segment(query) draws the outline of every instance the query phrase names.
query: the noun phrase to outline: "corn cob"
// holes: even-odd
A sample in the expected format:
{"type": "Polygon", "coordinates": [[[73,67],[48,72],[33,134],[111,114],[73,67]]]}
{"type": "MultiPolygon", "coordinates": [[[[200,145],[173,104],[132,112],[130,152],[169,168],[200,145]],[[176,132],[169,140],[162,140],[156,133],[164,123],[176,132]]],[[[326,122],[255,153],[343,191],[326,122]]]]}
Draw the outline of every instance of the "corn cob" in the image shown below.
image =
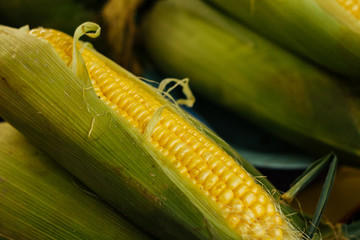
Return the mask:
{"type": "Polygon", "coordinates": [[[354,93],[357,89],[344,85],[340,86],[335,78],[297,58],[239,24],[198,1],[166,1],[158,3],[144,18],[141,31],[144,41],[143,43],[154,63],[167,75],[181,78],[186,76],[190,78],[192,86],[197,92],[212,100],[222,104],[231,110],[257,123],[262,127],[307,150],[320,154],[335,150],[340,160],[350,164],[359,165],[360,149],[360,113],[359,99],[354,93]]]}
{"type": "MultiPolygon", "coordinates": [[[[259,180],[253,177],[260,174],[220,139],[206,128],[159,95],[157,91],[146,85],[137,78],[85,45],[78,43],[90,78],[92,87],[88,86],[79,75],[75,75],[68,66],[77,69],[72,47],[72,38],[55,30],[39,28],[29,32],[2,27],[0,36],[1,50],[0,76],[2,80],[0,86],[0,114],[6,119],[118,210],[158,238],[165,239],[299,239],[303,232],[294,229],[290,218],[285,217],[274,199],[279,199],[279,195],[265,179],[259,180]],[[154,122],[158,114],[160,119],[154,122]]],[[[304,222],[294,214],[298,226],[303,226],[304,222]]]]}
{"type": "Polygon", "coordinates": [[[360,53],[359,2],[355,0],[301,0],[295,1],[291,0],[279,1],[266,0],[264,1],[233,1],[205,0],[216,8],[236,18],[240,21],[264,36],[289,50],[306,58],[332,71],[342,75],[356,78],[360,75],[360,71],[358,67],[360,63],[360,53]]]}
{"type": "Polygon", "coordinates": [[[86,191],[88,191],[78,183],[75,178],[33,146],[18,132],[7,123],[1,122],[0,128],[0,239],[11,239],[126,239],[130,240],[137,239],[150,239],[114,212],[114,210],[86,191]]]}

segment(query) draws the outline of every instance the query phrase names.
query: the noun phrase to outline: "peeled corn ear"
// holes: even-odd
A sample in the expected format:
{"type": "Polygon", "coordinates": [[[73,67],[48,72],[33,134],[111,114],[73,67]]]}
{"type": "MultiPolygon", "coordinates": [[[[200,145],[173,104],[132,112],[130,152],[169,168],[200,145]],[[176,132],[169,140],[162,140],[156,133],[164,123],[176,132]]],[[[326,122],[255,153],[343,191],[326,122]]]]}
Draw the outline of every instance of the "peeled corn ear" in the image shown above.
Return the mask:
{"type": "Polygon", "coordinates": [[[257,0],[241,1],[233,0],[229,1],[215,0],[205,0],[213,6],[223,12],[234,17],[260,34],[293,52],[309,59],[333,72],[346,76],[355,77],[360,77],[360,71],[359,67],[360,62],[360,2],[357,0],[288,0],[281,1],[267,0],[255,1],[257,0]]]}
{"type": "Polygon", "coordinates": [[[125,220],[117,213],[97,197],[93,196],[82,187],[74,177],[32,145],[17,131],[7,123],[1,122],[0,127],[0,225],[0,239],[11,239],[125,239],[151,239],[145,235],[125,220]]]}
{"type": "MultiPolygon", "coordinates": [[[[159,239],[300,239],[302,233],[294,228],[290,220],[283,215],[278,203],[279,195],[266,180],[257,180],[253,177],[260,174],[221,140],[199,123],[161,96],[159,92],[143,83],[139,79],[84,44],[73,42],[72,38],[58,31],[40,28],[29,31],[2,27],[0,31],[0,114],[17,128],[118,210],[159,239]],[[80,48],[81,56],[76,48],[80,48]]],[[[97,30],[94,24],[87,23],[79,27],[74,36],[80,37],[79,31],[97,30]]]]}

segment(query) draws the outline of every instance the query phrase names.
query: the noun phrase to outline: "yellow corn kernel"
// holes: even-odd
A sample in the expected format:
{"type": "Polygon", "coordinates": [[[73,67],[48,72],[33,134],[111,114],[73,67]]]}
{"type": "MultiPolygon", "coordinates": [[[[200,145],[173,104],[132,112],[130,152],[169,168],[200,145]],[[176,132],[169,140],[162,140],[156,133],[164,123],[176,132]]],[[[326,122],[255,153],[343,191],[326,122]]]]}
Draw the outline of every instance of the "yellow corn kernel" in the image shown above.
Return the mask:
{"type": "Polygon", "coordinates": [[[263,216],[266,212],[265,207],[260,203],[256,204],[256,205],[252,207],[252,209],[256,217],[259,218],[263,216]]]}
{"type": "Polygon", "coordinates": [[[240,185],[239,187],[235,189],[235,195],[237,198],[241,198],[245,193],[249,191],[249,187],[245,185],[240,185]]]}
{"type": "Polygon", "coordinates": [[[219,179],[219,177],[217,175],[213,174],[211,174],[206,180],[203,185],[205,190],[207,190],[213,187],[219,179]]]}
{"type": "Polygon", "coordinates": [[[280,229],[273,229],[271,233],[271,236],[272,234],[274,240],[278,240],[283,239],[283,231],[280,229]]]}
{"type": "Polygon", "coordinates": [[[220,193],[221,192],[226,188],[226,184],[224,182],[220,181],[219,181],[210,189],[212,196],[217,197],[220,193]]]}
{"type": "Polygon", "coordinates": [[[237,213],[243,211],[244,207],[244,206],[243,202],[239,199],[237,198],[233,198],[230,204],[233,207],[232,212],[237,213]]]}
{"type": "MultiPolygon", "coordinates": [[[[174,166],[178,169],[179,173],[186,177],[203,191],[205,195],[219,207],[228,224],[244,236],[252,235],[254,239],[263,239],[269,236],[279,239],[283,238],[283,230],[287,224],[277,210],[269,194],[239,165],[223,150],[180,116],[165,107],[160,119],[156,124],[149,139],[153,146],[165,155],[174,166]],[[269,219],[270,224],[263,224],[264,219],[269,219]]],[[[81,53],[86,65],[94,90],[98,97],[131,123],[142,135],[156,111],[162,104],[138,84],[130,79],[124,74],[116,73],[89,50],[85,48],[81,53]]],[[[71,65],[72,47],[72,38],[58,31],[40,28],[29,31],[32,36],[49,41],[67,65],[71,65]]]]}
{"type": "Polygon", "coordinates": [[[265,205],[267,203],[268,199],[268,198],[265,194],[261,192],[261,193],[258,194],[258,201],[263,205],[265,205]]]}
{"type": "Polygon", "coordinates": [[[231,201],[233,197],[233,193],[231,189],[227,188],[223,191],[222,191],[218,197],[218,199],[221,203],[226,204],[231,201]]]}
{"type": "Polygon", "coordinates": [[[243,184],[243,180],[240,178],[235,174],[234,173],[232,177],[231,175],[231,177],[227,182],[229,188],[233,190],[234,189],[242,184],[243,184]]]}
{"type": "Polygon", "coordinates": [[[227,217],[227,219],[231,227],[232,226],[234,228],[239,224],[240,220],[240,218],[235,214],[229,214],[227,217]]]}
{"type": "Polygon", "coordinates": [[[254,237],[257,238],[261,239],[262,237],[266,235],[266,234],[263,227],[262,227],[260,223],[255,223],[253,224],[252,225],[252,230],[254,233],[254,237]]]}
{"type": "Polygon", "coordinates": [[[270,201],[269,203],[267,203],[265,207],[267,215],[269,216],[273,216],[276,212],[276,210],[274,206],[274,203],[273,205],[270,201]]]}
{"type": "Polygon", "coordinates": [[[257,198],[255,194],[251,192],[249,192],[245,194],[242,199],[243,199],[243,200],[245,207],[249,207],[257,201],[257,198]]]}
{"type": "Polygon", "coordinates": [[[202,184],[203,186],[203,184],[212,173],[213,172],[209,169],[203,169],[205,170],[201,171],[197,177],[197,179],[198,183],[202,184]]]}

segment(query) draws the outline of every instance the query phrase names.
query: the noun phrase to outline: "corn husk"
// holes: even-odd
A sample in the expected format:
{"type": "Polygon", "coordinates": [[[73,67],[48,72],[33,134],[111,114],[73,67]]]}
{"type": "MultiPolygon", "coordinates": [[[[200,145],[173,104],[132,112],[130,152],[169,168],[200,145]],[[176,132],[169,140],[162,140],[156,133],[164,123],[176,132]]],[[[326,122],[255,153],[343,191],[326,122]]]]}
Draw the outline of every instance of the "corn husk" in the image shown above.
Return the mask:
{"type": "Polygon", "coordinates": [[[357,1],[299,0],[295,1],[291,0],[278,1],[268,0],[257,1],[253,0],[247,1],[234,1],[206,0],[213,6],[221,11],[238,19],[243,23],[264,36],[289,50],[318,64],[332,71],[342,75],[356,78],[360,76],[360,71],[358,67],[360,63],[360,24],[358,12],[354,15],[350,13],[354,5],[347,3],[352,3],[359,6],[357,1]],[[346,9],[338,3],[342,1],[344,5],[349,5],[346,9]]]}
{"type": "Polygon", "coordinates": [[[30,144],[28,140],[7,123],[1,122],[0,128],[0,238],[9,239],[130,239],[150,239],[123,218],[112,208],[103,202],[57,163],[48,158],[45,154],[30,144]]]}
{"type": "Polygon", "coordinates": [[[222,104],[232,111],[236,112],[271,132],[307,150],[323,155],[334,150],[339,156],[339,160],[349,164],[360,165],[360,104],[359,99],[356,95],[357,87],[340,85],[337,79],[280,48],[229,18],[210,8],[199,1],[160,1],[143,19],[142,31],[143,43],[151,58],[160,70],[168,76],[181,78],[190,77],[190,84],[196,92],[211,100],[222,104]]]}

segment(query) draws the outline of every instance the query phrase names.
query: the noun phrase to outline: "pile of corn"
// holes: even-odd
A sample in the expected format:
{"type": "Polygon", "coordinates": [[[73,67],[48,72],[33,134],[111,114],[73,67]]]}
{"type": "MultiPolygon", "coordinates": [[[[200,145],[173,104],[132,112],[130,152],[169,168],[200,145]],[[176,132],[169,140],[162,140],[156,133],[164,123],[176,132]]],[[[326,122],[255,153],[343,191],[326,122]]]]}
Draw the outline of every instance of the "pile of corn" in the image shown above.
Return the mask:
{"type": "MultiPolygon", "coordinates": [[[[0,177],[0,237],[7,239],[181,239],[269,239],[288,240],[329,237],[338,235],[328,226],[324,225],[314,234],[308,234],[309,219],[282,201],[280,193],[251,165],[212,131],[182,110],[179,104],[193,105],[193,98],[186,81],[177,81],[188,98],[176,101],[160,88],[152,87],[98,52],[89,44],[79,41],[80,36],[98,37],[100,29],[97,24],[87,22],[78,27],[73,37],[59,31],[40,27],[35,29],[0,26],[0,116],[24,135],[26,139],[7,124],[1,124],[0,177]]],[[[202,81],[194,84],[211,92],[216,89],[224,92],[215,96],[223,102],[233,101],[225,84],[240,80],[244,88],[249,87],[238,99],[246,99],[264,94],[244,81],[251,75],[257,87],[263,84],[258,75],[248,72],[241,76],[236,75],[249,67],[240,62],[239,68],[226,69],[227,79],[222,79],[223,75],[208,70],[224,70],[228,63],[214,65],[213,59],[205,55],[198,55],[204,62],[198,63],[191,53],[202,54],[212,49],[217,58],[225,57],[223,52],[230,46],[204,41],[208,38],[235,45],[240,38],[241,43],[227,59],[237,63],[244,56],[250,64],[272,59],[280,68],[265,67],[264,73],[274,81],[281,71],[286,76],[279,81],[286,81],[287,75],[296,71],[295,86],[306,78],[326,87],[335,94],[339,91],[328,74],[315,69],[253,34],[243,35],[236,24],[197,1],[162,1],[148,15],[143,28],[149,39],[148,49],[157,47],[156,42],[163,44],[164,50],[158,52],[156,59],[167,61],[166,47],[176,47],[181,42],[188,52],[168,51],[176,56],[163,67],[176,72],[188,63],[197,69],[182,72],[196,79],[210,78],[207,87],[202,81]],[[149,25],[156,24],[160,33],[164,28],[169,32],[164,43],[149,25]],[[207,30],[210,35],[194,34],[197,26],[207,30]],[[189,36],[195,40],[204,40],[203,48],[191,43],[189,36]],[[249,59],[258,48],[264,52],[255,59],[249,59]],[[156,21],[158,16],[169,18],[162,25],[156,21]],[[211,81],[214,76],[222,80],[219,85],[211,81]],[[216,25],[209,24],[210,18],[216,25]]],[[[256,109],[252,116],[267,116],[268,109],[264,102],[258,101],[251,104],[240,104],[246,109],[256,109]]],[[[347,145],[349,135],[345,134],[343,142],[334,144],[342,150],[351,152],[357,144],[347,145]]],[[[348,119],[335,121],[346,125],[348,119]]],[[[284,101],[274,94],[277,103],[284,101]]],[[[229,84],[230,88],[237,89],[236,84],[229,84]]],[[[331,137],[325,146],[333,144],[331,137]]],[[[269,123],[276,123],[277,115],[269,123]]],[[[300,125],[293,128],[301,129],[300,125]]]]}
{"type": "MultiPolygon", "coordinates": [[[[39,28],[31,30],[2,27],[0,39],[2,44],[1,57],[6,60],[1,62],[1,115],[48,154],[56,160],[120,212],[154,236],[161,239],[230,239],[247,238],[266,239],[299,239],[303,233],[295,227],[292,219],[285,216],[278,201],[280,196],[266,180],[260,181],[256,179],[257,171],[247,164],[224,143],[204,126],[193,119],[140,80],[95,51],[78,42],[67,35],[56,30],[39,28]]],[[[89,23],[81,26],[75,34],[77,37],[83,31],[93,30],[94,24],[89,23]]]]}

